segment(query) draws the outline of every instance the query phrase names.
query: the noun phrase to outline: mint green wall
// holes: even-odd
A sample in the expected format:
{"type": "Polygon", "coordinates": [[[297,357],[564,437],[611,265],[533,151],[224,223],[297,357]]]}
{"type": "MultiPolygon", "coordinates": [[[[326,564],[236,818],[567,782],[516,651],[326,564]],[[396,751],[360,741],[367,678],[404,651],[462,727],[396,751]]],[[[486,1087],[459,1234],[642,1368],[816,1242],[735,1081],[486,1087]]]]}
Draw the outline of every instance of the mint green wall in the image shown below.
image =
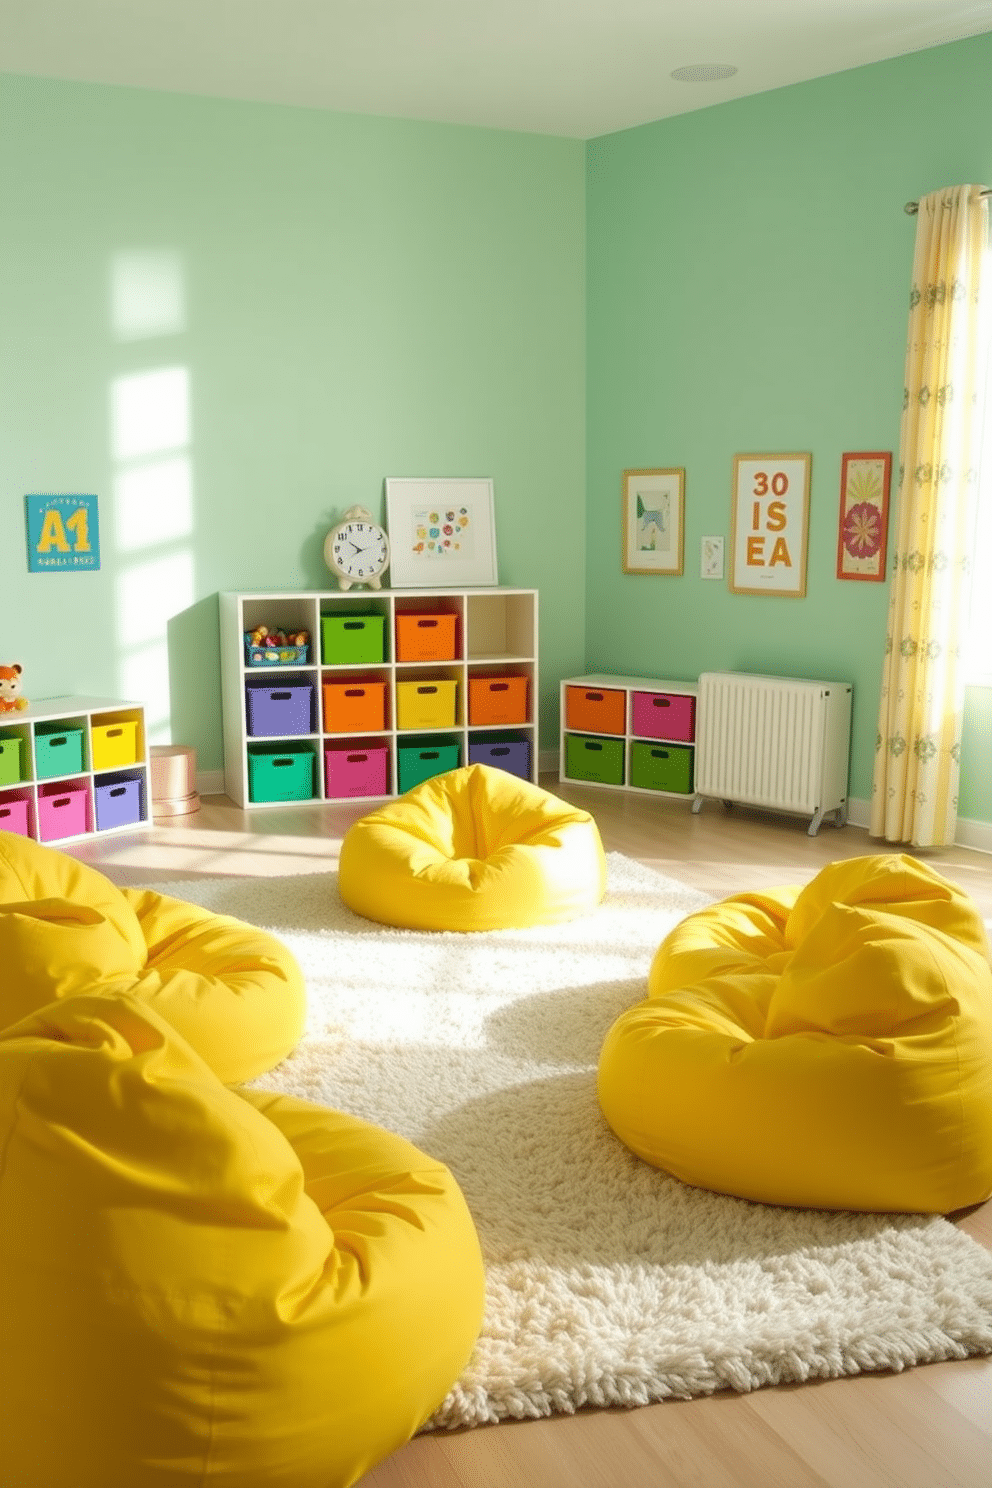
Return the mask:
{"type": "MultiPolygon", "coordinates": [[[[838,581],[835,576],[841,454],[853,450],[898,450],[906,321],[915,227],[903,204],[941,186],[968,181],[992,182],[992,35],[726,104],[589,142],[587,163],[588,385],[587,663],[590,668],[690,679],[707,669],[740,669],[854,681],[851,795],[869,798],[889,585],[838,581]],[[735,452],[813,452],[807,598],[743,597],[699,576],[700,536],[725,533],[729,553],[732,462],[735,452]],[[622,575],[619,548],[620,480],[624,467],[686,467],[685,573],[682,578],[622,575]]],[[[972,689],[967,706],[960,803],[962,816],[992,821],[988,689],[972,689]]]]}
{"type": "Polygon", "coordinates": [[[495,480],[500,580],[540,588],[545,730],[554,737],[558,677],[584,665],[584,144],[574,141],[9,77],[0,79],[0,661],[21,661],[29,698],[71,693],[135,697],[147,703],[155,737],[195,744],[203,770],[222,767],[216,592],[222,589],[332,588],[320,552],[332,519],[357,500],[380,512],[384,476],[485,475],[495,480]],[[96,574],[28,575],[22,498],[28,492],[96,492],[100,501],[102,568],[96,574]],[[129,535],[124,518],[135,502],[145,509],[141,533],[129,535]],[[143,386],[152,389],[151,407],[134,406],[143,386]]]}

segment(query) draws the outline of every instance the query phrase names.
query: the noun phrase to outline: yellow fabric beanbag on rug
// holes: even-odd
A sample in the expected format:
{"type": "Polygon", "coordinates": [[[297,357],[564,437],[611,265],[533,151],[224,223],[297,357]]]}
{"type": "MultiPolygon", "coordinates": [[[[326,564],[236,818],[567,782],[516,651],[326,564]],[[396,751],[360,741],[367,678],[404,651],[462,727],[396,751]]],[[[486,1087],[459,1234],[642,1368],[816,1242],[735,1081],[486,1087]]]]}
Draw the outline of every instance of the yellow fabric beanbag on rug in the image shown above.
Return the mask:
{"type": "Polygon", "coordinates": [[[472,1219],[448,1170],[401,1139],[350,1117],[282,1096],[227,1090],[160,1011],[139,995],[110,991],[55,1001],[0,1034],[0,1285],[0,1481],[8,1488],[196,1488],[208,1482],[250,1488],[345,1488],[413,1434],[438,1405],[468,1359],[483,1316],[483,1269],[472,1219]]]}
{"type": "Polygon", "coordinates": [[[599,1102],[612,1129],[636,1154],[688,1183],[754,1200],[807,1207],[944,1213],[982,1201],[992,1193],[992,971],[985,928],[970,897],[930,868],[906,855],[877,855],[833,863],[804,887],[735,896],[689,916],[662,942],[650,970],[647,999],[622,1014],[606,1037],[599,1066],[599,1102]]]}
{"type": "Polygon", "coordinates": [[[355,912],[380,923],[412,929],[474,931],[552,924],[572,919],[598,905],[606,889],[605,856],[595,819],[532,783],[487,765],[475,764],[428,779],[354,823],[345,834],[340,854],[339,889],[343,902],[355,912]]]}
{"type": "Polygon", "coordinates": [[[224,1084],[252,1079],[282,1060],[300,1040],[305,1018],[305,986],[294,957],[275,937],[255,927],[148,890],[120,889],[95,869],[69,855],[18,835],[0,833],[0,966],[18,969],[0,980],[0,1029],[49,1003],[85,992],[129,991],[156,1009],[197,1051],[224,1084]]]}

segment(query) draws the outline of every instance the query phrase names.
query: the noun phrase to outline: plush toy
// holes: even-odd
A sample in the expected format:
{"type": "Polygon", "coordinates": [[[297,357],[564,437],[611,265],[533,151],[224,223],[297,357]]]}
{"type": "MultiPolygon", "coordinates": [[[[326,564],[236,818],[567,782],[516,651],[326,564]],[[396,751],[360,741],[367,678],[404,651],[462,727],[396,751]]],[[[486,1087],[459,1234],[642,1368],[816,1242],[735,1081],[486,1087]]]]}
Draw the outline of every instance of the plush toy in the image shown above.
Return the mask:
{"type": "Polygon", "coordinates": [[[0,714],[20,711],[28,708],[28,700],[20,695],[20,676],[23,668],[18,664],[11,665],[0,665],[0,714]]]}

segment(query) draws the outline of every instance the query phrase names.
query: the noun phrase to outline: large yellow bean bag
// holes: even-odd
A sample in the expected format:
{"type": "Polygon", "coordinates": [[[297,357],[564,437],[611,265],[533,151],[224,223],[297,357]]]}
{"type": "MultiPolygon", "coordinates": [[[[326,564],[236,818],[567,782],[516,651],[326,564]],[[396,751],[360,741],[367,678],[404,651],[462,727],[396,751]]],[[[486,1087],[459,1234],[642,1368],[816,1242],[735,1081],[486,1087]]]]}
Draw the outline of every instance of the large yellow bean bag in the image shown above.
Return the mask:
{"type": "Polygon", "coordinates": [[[346,832],[340,853],[339,890],[344,903],[357,913],[381,923],[413,929],[472,931],[551,924],[574,918],[599,904],[605,891],[605,856],[595,819],[537,786],[491,766],[476,764],[429,779],[353,824],[346,832]]]}
{"type": "Polygon", "coordinates": [[[401,1139],[355,1119],[289,1098],[227,1089],[152,1005],[131,994],[108,992],[54,1002],[0,1034],[0,1482],[7,1488],[201,1488],[207,1482],[252,1488],[344,1488],[413,1434],[436,1408],[466,1363],[483,1315],[483,1270],[473,1223],[449,1170],[401,1139]]]}
{"type": "Polygon", "coordinates": [[[18,835],[0,833],[0,967],[16,968],[18,973],[0,978],[0,1028],[47,1004],[83,992],[127,990],[156,1009],[197,1051],[225,1084],[248,1080],[273,1067],[292,1050],[302,1034],[305,1016],[305,986],[295,958],[275,937],[252,926],[151,891],[118,888],[95,869],[65,853],[18,835]]]}
{"type": "Polygon", "coordinates": [[[992,1193],[992,972],[985,928],[969,896],[928,867],[904,855],[877,855],[831,864],[805,887],[736,896],[689,916],[662,942],[649,973],[648,998],[623,1014],[606,1036],[599,1067],[599,1099],[606,1119],[623,1142],[644,1159],[691,1184],[755,1200],[808,1207],[945,1213],[984,1200],[992,1193]]]}

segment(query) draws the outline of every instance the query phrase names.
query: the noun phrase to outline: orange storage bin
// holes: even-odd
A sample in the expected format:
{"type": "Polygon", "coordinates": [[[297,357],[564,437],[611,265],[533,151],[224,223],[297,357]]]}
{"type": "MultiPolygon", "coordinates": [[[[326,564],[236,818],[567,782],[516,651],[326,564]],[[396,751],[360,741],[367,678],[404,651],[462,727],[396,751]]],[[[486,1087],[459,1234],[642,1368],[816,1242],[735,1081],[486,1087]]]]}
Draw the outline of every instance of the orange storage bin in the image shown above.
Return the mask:
{"type": "Polygon", "coordinates": [[[497,725],[526,723],[528,715],[528,679],[521,676],[469,678],[469,725],[497,725]]]}
{"type": "Polygon", "coordinates": [[[591,733],[623,735],[625,730],[626,690],[621,690],[567,686],[566,691],[566,727],[591,733]]]}
{"type": "Polygon", "coordinates": [[[323,701],[324,731],[330,733],[381,731],[386,728],[386,686],[384,682],[358,680],[322,684],[323,701]]]}
{"type": "Polygon", "coordinates": [[[427,614],[396,614],[396,660],[402,662],[435,661],[455,660],[457,655],[457,615],[445,613],[427,614]]]}

